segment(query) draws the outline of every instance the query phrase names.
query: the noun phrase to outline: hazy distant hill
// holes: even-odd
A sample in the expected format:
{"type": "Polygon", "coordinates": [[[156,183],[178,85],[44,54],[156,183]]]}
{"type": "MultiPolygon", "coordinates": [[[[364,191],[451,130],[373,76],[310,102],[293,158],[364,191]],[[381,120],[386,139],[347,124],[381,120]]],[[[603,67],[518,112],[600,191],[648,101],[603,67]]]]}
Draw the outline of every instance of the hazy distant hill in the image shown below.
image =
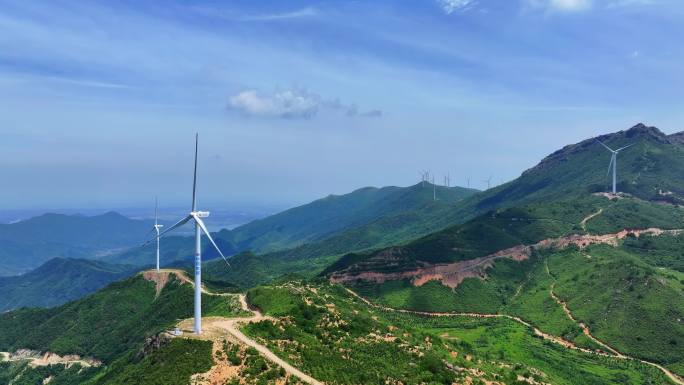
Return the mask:
{"type": "Polygon", "coordinates": [[[55,257],[94,258],[101,254],[133,246],[142,242],[151,225],[149,221],[134,220],[113,212],[89,217],[78,215],[47,214],[12,224],[0,224],[0,258],[3,262],[0,266],[0,276],[20,274],[30,270],[55,257]]]}
{"type": "Polygon", "coordinates": [[[123,278],[133,273],[137,269],[129,265],[114,265],[99,261],[68,258],[54,258],[34,270],[19,276],[7,277],[0,277],[0,312],[21,307],[52,307],[79,298],[96,291],[109,283],[123,278]]]}

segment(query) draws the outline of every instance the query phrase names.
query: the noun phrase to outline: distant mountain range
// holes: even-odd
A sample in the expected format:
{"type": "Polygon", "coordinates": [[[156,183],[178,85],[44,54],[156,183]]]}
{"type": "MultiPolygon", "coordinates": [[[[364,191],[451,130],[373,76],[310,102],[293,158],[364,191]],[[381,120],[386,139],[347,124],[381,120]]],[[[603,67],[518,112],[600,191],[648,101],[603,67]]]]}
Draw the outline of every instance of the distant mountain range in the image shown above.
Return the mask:
{"type": "Polygon", "coordinates": [[[83,258],[93,259],[142,243],[152,224],[150,221],[134,220],[113,212],[89,217],[78,215],[46,214],[12,224],[0,224],[0,258],[3,262],[0,266],[0,276],[15,275],[26,272],[39,266],[50,259],[58,257],[83,258]]]}
{"type": "Polygon", "coordinates": [[[67,258],[55,258],[48,261],[36,269],[22,275],[9,277],[0,277],[0,312],[23,307],[52,307],[79,298],[96,291],[110,283],[121,279],[132,274],[137,268],[132,266],[109,264],[101,261],[67,258]]]}

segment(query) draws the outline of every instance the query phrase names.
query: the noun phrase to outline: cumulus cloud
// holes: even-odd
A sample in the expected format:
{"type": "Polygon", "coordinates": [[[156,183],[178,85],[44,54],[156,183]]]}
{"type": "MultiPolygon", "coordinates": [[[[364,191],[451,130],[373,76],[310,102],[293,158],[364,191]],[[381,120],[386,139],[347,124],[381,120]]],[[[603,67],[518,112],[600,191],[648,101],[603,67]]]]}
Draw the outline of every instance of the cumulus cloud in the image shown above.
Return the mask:
{"type": "Polygon", "coordinates": [[[471,7],[476,4],[476,0],[437,0],[437,2],[442,8],[446,14],[451,14],[456,11],[460,11],[465,10],[471,7]]]}
{"type": "Polygon", "coordinates": [[[229,98],[228,109],[238,111],[246,115],[251,116],[288,118],[310,118],[314,116],[322,109],[342,111],[348,117],[358,116],[363,117],[379,117],[383,115],[380,110],[360,111],[355,104],[346,104],[337,99],[327,100],[315,93],[302,89],[294,89],[278,91],[270,94],[259,93],[257,90],[252,89],[242,91],[229,98]]]}

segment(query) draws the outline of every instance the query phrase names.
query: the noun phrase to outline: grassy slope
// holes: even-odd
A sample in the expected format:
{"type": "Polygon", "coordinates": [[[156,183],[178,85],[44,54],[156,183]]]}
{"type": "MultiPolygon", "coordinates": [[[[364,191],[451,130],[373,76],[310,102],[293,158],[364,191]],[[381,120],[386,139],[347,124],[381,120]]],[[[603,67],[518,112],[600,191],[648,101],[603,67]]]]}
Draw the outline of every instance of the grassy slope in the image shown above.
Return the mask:
{"type": "Polygon", "coordinates": [[[562,201],[534,204],[490,212],[461,225],[457,225],[416,240],[398,248],[394,248],[394,256],[399,259],[389,267],[382,258],[383,249],[366,253],[353,253],[346,255],[325,270],[325,274],[345,270],[349,272],[364,271],[400,271],[412,269],[423,263],[445,263],[466,260],[484,256],[503,249],[522,244],[533,244],[543,239],[583,233],[600,234],[616,232],[626,228],[645,228],[655,226],[666,228],[682,228],[684,221],[684,210],[673,206],[656,204],[638,199],[623,199],[612,201],[596,196],[586,196],[579,198],[562,201]],[[602,208],[604,213],[587,223],[586,231],[579,225],[582,219],[602,208]]]}
{"type": "Polygon", "coordinates": [[[643,384],[667,384],[667,380],[657,371],[645,365],[603,358],[565,349],[534,337],[530,330],[521,325],[505,319],[477,319],[461,317],[422,317],[405,314],[385,312],[369,308],[337,286],[318,284],[312,289],[298,284],[289,284],[284,286],[255,288],[249,292],[250,301],[272,316],[288,316],[288,321],[275,325],[269,321],[248,325],[243,330],[256,337],[293,363],[318,379],[333,384],[388,383],[450,383],[464,381],[465,373],[474,377],[473,373],[445,370],[445,363],[468,369],[478,368],[483,372],[482,379],[496,379],[514,383],[518,375],[556,384],[643,384]]]}
{"type": "Polygon", "coordinates": [[[0,312],[22,307],[52,307],[79,298],[96,291],[109,283],[125,277],[131,274],[137,269],[132,266],[124,265],[115,265],[102,262],[82,259],[62,258],[57,258],[49,261],[29,273],[13,277],[0,277],[0,292],[4,293],[0,299],[0,312]]]}
{"type": "MultiPolygon", "coordinates": [[[[60,354],[76,354],[93,357],[109,362],[126,352],[137,347],[145,338],[171,326],[179,319],[191,317],[193,295],[191,286],[172,279],[156,299],[154,283],[145,280],[139,275],[114,283],[88,297],[52,309],[22,309],[0,315],[0,351],[12,351],[23,348],[45,351],[50,351],[60,354]]],[[[203,312],[210,313],[221,308],[225,300],[221,297],[203,296],[203,312]]]]}
{"type": "MultiPolygon", "coordinates": [[[[223,230],[215,234],[215,239],[226,255],[248,251],[263,254],[263,258],[273,261],[284,256],[301,261],[308,259],[330,257],[354,250],[360,250],[403,242],[461,221],[445,214],[452,211],[464,198],[476,194],[476,190],[457,187],[448,188],[441,186],[436,187],[439,200],[433,201],[431,185],[419,185],[405,187],[364,188],[341,196],[330,196],[239,227],[232,230],[223,230]]],[[[174,261],[184,259],[192,254],[192,243],[189,237],[172,237],[162,249],[174,251],[163,252],[163,261],[174,261]]],[[[154,247],[150,245],[107,257],[108,261],[120,263],[140,263],[144,260],[153,260],[154,247]]],[[[213,248],[205,247],[203,254],[205,260],[210,261],[219,257],[213,248]]],[[[244,269],[234,277],[240,278],[248,270],[244,269]]],[[[209,262],[208,273],[212,273],[214,266],[209,262]]],[[[234,278],[220,275],[216,279],[234,278]]],[[[238,259],[235,265],[239,265],[243,262],[238,259]]],[[[278,271],[274,275],[279,275],[284,272],[278,271]]]]}
{"type": "MultiPolygon", "coordinates": [[[[352,228],[364,225],[384,216],[416,211],[432,202],[432,189],[430,185],[423,186],[420,184],[408,187],[363,188],[341,196],[330,196],[239,227],[231,231],[221,231],[217,236],[234,244],[239,251],[249,249],[256,252],[264,252],[295,247],[306,242],[318,241],[352,228]]],[[[452,188],[438,187],[442,206],[455,202],[475,193],[475,190],[456,187],[452,188]]]]}
{"type": "Polygon", "coordinates": [[[595,336],[621,352],[666,365],[680,374],[684,373],[684,349],[680,348],[684,339],[684,274],[665,268],[652,266],[643,256],[629,252],[628,246],[616,249],[606,246],[592,246],[582,253],[571,249],[559,252],[548,252],[521,263],[505,260],[498,262],[490,269],[486,280],[468,279],[454,291],[434,281],[417,288],[404,281],[387,282],[381,285],[367,284],[354,286],[358,291],[391,307],[419,310],[500,313],[516,315],[531,322],[546,332],[561,336],[582,346],[593,348],[599,347],[584,336],[578,326],[570,320],[551,296],[549,290],[554,283],[554,294],[567,303],[575,318],[589,326],[595,336]],[[548,264],[550,273],[545,270],[548,264]]]}
{"type": "Polygon", "coordinates": [[[549,259],[549,267],[552,274],[557,277],[556,291],[558,296],[564,299],[577,318],[588,325],[598,338],[608,342],[617,350],[671,366],[680,373],[684,373],[684,298],[684,274],[656,268],[624,250],[597,246],[589,249],[586,253],[566,252],[552,255],[549,259]]]}

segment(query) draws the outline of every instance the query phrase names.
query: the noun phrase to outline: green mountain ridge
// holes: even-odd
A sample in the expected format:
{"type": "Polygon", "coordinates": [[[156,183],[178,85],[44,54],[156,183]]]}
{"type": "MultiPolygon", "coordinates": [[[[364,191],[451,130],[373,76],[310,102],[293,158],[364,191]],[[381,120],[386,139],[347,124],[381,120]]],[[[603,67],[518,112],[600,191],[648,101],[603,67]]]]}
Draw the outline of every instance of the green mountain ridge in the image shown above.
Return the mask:
{"type": "Polygon", "coordinates": [[[0,277],[0,312],[23,307],[52,307],[79,298],[96,291],[108,284],[126,277],[136,271],[137,267],[126,265],[115,265],[99,261],[69,258],[54,258],[35,269],[20,276],[0,277]]]}
{"type": "MultiPolygon", "coordinates": [[[[406,240],[438,230],[453,222],[440,220],[445,212],[450,211],[467,197],[475,194],[477,190],[458,187],[435,186],[438,200],[433,201],[433,185],[420,183],[409,187],[362,188],[340,196],[330,196],[239,227],[232,230],[222,230],[216,233],[214,238],[226,256],[247,251],[256,253],[260,250],[270,250],[266,255],[297,254],[303,249],[316,256],[330,256],[350,251],[371,248],[406,240]]],[[[171,237],[171,246],[162,246],[163,263],[186,259],[193,254],[192,237],[171,237]]],[[[116,263],[142,263],[153,258],[154,247],[150,245],[142,248],[136,248],[106,257],[106,261],[116,263]]],[[[203,251],[203,260],[208,261],[219,257],[213,248],[206,247],[203,251]]]]}

